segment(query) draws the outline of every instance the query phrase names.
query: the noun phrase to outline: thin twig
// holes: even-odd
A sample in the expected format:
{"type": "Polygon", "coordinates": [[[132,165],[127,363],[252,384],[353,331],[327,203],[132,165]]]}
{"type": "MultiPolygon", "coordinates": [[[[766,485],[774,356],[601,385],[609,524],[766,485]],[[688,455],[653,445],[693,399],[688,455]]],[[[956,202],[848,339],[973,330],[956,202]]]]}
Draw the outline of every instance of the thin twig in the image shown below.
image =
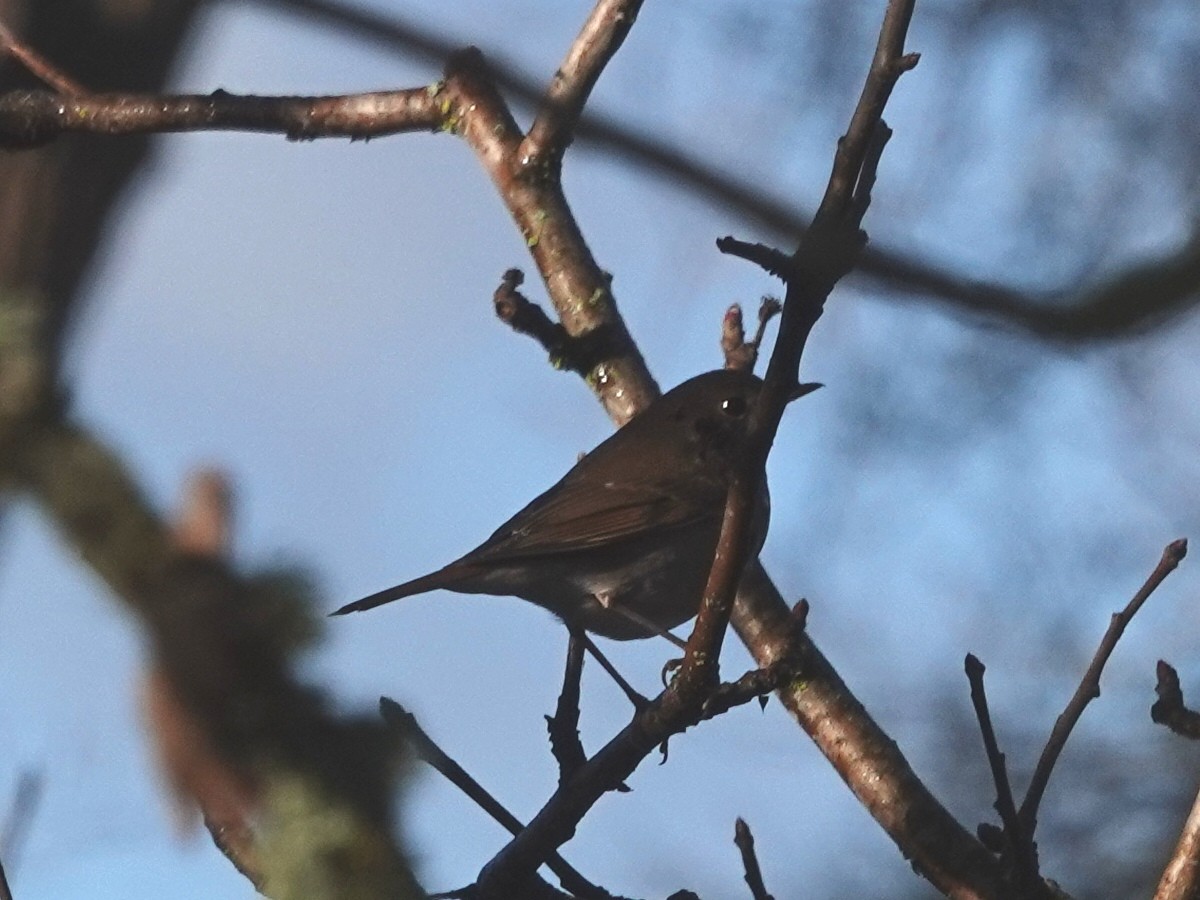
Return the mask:
{"type": "Polygon", "coordinates": [[[1181,562],[1187,551],[1187,539],[1180,539],[1168,544],[1153,572],[1123,610],[1114,614],[1095,654],[1078,687],[1055,724],[1039,759],[1020,810],[1020,816],[1030,837],[1035,833],[1038,809],[1056,762],[1075,725],[1090,702],[1100,696],[1100,677],[1109,658],[1131,619],[1157,587],[1181,562]]]}
{"type": "Polygon", "coordinates": [[[545,349],[554,368],[586,373],[589,367],[574,351],[571,339],[562,325],[552,320],[539,305],[529,300],[519,289],[525,279],[521,269],[511,268],[506,271],[493,295],[493,305],[498,318],[518,333],[532,337],[545,349]]]}
{"type": "Polygon", "coordinates": [[[740,852],[742,858],[745,880],[751,892],[753,900],[774,900],[773,896],[767,891],[763,880],[759,863],[756,855],[753,836],[748,825],[742,818],[738,817],[735,823],[735,831],[734,842],[740,852]]]}
{"type": "Polygon", "coordinates": [[[1036,846],[1024,829],[1016,808],[1004,756],[999,747],[990,716],[984,681],[985,666],[974,654],[967,654],[964,666],[970,685],[970,695],[980,729],[996,792],[995,808],[1003,824],[1007,847],[1020,889],[1030,897],[1037,897],[1042,890],[1036,846]]]}
{"type": "MultiPolygon", "coordinates": [[[[441,749],[418,723],[413,715],[392,699],[382,696],[379,702],[381,714],[387,724],[408,741],[416,755],[454,785],[511,834],[519,835],[525,826],[501,804],[459,764],[441,749]]],[[[544,861],[548,868],[557,875],[564,889],[581,897],[606,900],[612,896],[591,883],[558,854],[554,852],[544,861]]]]}
{"type": "Polygon", "coordinates": [[[633,687],[621,674],[607,657],[599,648],[586,632],[581,632],[581,638],[584,645],[593,658],[597,661],[636,709],[640,709],[648,705],[650,701],[633,687]]]}
{"type": "Polygon", "coordinates": [[[736,303],[729,307],[722,319],[720,344],[725,362],[725,368],[752,372],[756,364],[767,325],[782,310],[782,304],[776,297],[764,296],[761,301],[757,317],[758,322],[754,337],[750,341],[746,339],[742,307],[736,303]]]}
{"type": "Polygon", "coordinates": [[[62,95],[73,96],[83,95],[87,92],[83,87],[29,46],[18,40],[12,32],[4,23],[0,21],[0,51],[7,53],[20,62],[30,73],[62,95]]]}

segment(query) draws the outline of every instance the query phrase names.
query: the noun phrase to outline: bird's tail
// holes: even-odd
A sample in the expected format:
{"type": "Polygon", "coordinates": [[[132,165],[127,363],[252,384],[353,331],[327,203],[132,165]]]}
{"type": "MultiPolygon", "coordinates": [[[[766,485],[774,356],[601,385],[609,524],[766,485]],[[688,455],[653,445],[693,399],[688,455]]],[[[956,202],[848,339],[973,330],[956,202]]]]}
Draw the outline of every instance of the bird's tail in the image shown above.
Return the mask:
{"type": "Polygon", "coordinates": [[[354,612],[365,611],[402,598],[441,588],[454,589],[454,584],[458,580],[450,570],[451,566],[383,590],[343,606],[329,614],[333,616],[339,616],[354,612]]]}

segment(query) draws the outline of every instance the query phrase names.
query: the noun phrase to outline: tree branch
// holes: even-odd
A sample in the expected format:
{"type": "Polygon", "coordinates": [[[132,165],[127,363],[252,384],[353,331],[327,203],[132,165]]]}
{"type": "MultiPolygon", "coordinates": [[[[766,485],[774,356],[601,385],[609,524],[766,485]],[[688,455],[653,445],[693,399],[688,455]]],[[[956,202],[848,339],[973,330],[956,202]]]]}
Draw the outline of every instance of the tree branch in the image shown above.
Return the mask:
{"type": "Polygon", "coordinates": [[[191,721],[196,722],[228,768],[249,782],[254,794],[263,884],[267,896],[322,898],[395,898],[417,896],[420,891],[390,833],[392,774],[399,748],[375,721],[334,716],[320,693],[295,680],[289,658],[315,629],[297,578],[277,575],[239,576],[218,560],[176,550],[170,532],[152,512],[116,457],[82,430],[60,421],[30,423],[6,463],[76,551],[140,619],[153,644],[156,664],[191,721]],[[340,862],[350,857],[356,863],[349,869],[340,862]]]}
{"type": "MultiPolygon", "coordinates": [[[[1195,306],[1200,295],[1200,228],[1179,249],[1140,263],[1080,291],[1075,285],[1037,293],[963,276],[900,248],[878,245],[864,249],[851,280],[864,280],[887,289],[885,297],[907,302],[929,302],[1046,340],[1070,343],[1114,339],[1162,326],[1195,306]]],[[[778,237],[799,235],[808,227],[813,213],[780,202],[777,191],[746,183],[665,141],[636,132],[612,118],[591,111],[580,118],[573,129],[577,138],[627,160],[663,180],[679,185],[741,216],[747,225],[778,237]]],[[[412,21],[330,0],[253,0],[261,5],[299,13],[395,51],[438,65],[457,48],[456,44],[412,21]]],[[[497,84],[523,104],[536,106],[545,100],[539,83],[513,66],[493,60],[491,70],[497,84]]]]}
{"type": "Polygon", "coordinates": [[[775,900],[766,889],[755,850],[754,839],[749,827],[745,821],[739,817],[735,823],[735,834],[734,841],[742,857],[745,880],[751,892],[753,900],[775,900]]]}
{"type": "Polygon", "coordinates": [[[1198,794],[1183,827],[1175,849],[1164,870],[1152,900],[1193,900],[1200,895],[1200,794],[1198,794]]]}
{"type": "Polygon", "coordinates": [[[67,132],[115,135],[230,130],[283,134],[291,140],[337,137],[362,138],[416,131],[434,131],[448,126],[444,101],[436,87],[338,96],[312,97],[272,97],[238,96],[219,90],[209,95],[183,95],[87,94],[67,97],[44,91],[11,91],[0,95],[0,147],[19,149],[43,144],[67,132]]]}
{"type": "Polygon", "coordinates": [[[1155,569],[1124,609],[1114,614],[1095,654],[1078,687],[1063,712],[1057,719],[1044,749],[1039,759],[1020,810],[1020,816],[1027,832],[1031,836],[1035,833],[1038,809],[1053,769],[1073,728],[1090,702],[1100,696],[1099,680],[1105,666],[1129,622],[1156,588],[1181,562],[1187,551],[1187,539],[1179,539],[1167,545],[1155,569]]]}
{"type": "Polygon", "coordinates": [[[640,10],[643,0],[601,0],[596,4],[546,91],[536,118],[521,146],[519,155],[524,164],[534,166],[557,165],[570,142],[577,122],[590,95],[604,68],[625,40],[640,10]]]}
{"type": "Polygon", "coordinates": [[[1036,846],[1031,835],[1026,833],[1016,808],[1006,766],[1004,754],[1000,751],[991,720],[983,678],[985,669],[981,661],[972,654],[966,654],[965,669],[970,685],[970,692],[996,791],[995,808],[1001,819],[1006,845],[1002,850],[1014,872],[1016,885],[1022,896],[1033,898],[1045,896],[1045,889],[1040,875],[1036,846]]]}
{"type": "MultiPolygon", "coordinates": [[[[409,743],[418,757],[454,785],[511,834],[518,835],[525,826],[453,759],[426,733],[412,714],[390,698],[380,697],[380,711],[386,723],[409,743]]],[[[557,853],[553,853],[544,861],[548,868],[557,875],[563,888],[579,897],[594,900],[616,900],[611,894],[592,884],[557,853]]]]}

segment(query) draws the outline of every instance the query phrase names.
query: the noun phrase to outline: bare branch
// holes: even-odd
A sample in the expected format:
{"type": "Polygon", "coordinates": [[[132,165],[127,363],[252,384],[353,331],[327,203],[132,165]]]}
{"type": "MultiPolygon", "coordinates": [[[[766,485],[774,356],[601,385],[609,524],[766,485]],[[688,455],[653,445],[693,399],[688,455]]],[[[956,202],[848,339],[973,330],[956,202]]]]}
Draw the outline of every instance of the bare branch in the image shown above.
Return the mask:
{"type": "Polygon", "coordinates": [[[522,164],[532,166],[557,165],[570,142],[574,128],[591,92],[604,68],[622,44],[641,8],[643,0],[600,0],[593,9],[562,64],[555,73],[538,114],[519,151],[522,164]]]}
{"type": "Polygon", "coordinates": [[[689,695],[682,695],[681,678],[677,677],[665,691],[637,713],[632,721],[560,785],[538,813],[514,839],[485,866],[476,883],[481,899],[517,897],[523,884],[552,852],[572,837],[577,824],[606,792],[617,789],[649,754],[668,739],[705,718],[709,718],[749,700],[787,680],[799,678],[799,657],[783,653],[769,673],[751,672],[731,685],[718,686],[711,696],[715,698],[713,707],[707,711],[689,695]]]}
{"type": "Polygon", "coordinates": [[[333,715],[321,693],[300,683],[291,673],[290,654],[314,627],[296,578],[240,577],[218,560],[178,552],[169,531],[152,512],[118,460],[85,432],[60,421],[31,423],[8,461],[21,486],[32,494],[83,558],[141,620],[153,644],[156,665],[190,722],[197,723],[226,768],[252,787],[257,824],[271,834],[271,853],[262,854],[263,884],[268,895],[395,897],[416,896],[419,890],[390,834],[390,790],[398,749],[383,728],[371,721],[333,715]],[[336,864],[348,853],[358,860],[351,873],[336,864]]]}
{"type": "Polygon", "coordinates": [[[742,370],[752,372],[756,363],[767,325],[782,310],[782,304],[776,297],[764,296],[760,302],[756,332],[752,340],[746,341],[741,306],[735,303],[728,308],[722,320],[720,345],[725,359],[725,368],[742,370]]]}
{"type": "Polygon", "coordinates": [[[554,368],[586,374],[603,354],[603,347],[588,347],[588,341],[572,339],[562,324],[552,320],[539,305],[531,301],[518,289],[525,279],[520,269],[510,268],[504,274],[500,285],[493,294],[494,309],[498,318],[518,333],[532,337],[545,349],[554,368]]]}
{"type": "Polygon", "coordinates": [[[1000,751],[991,720],[984,684],[985,667],[979,659],[972,654],[966,654],[965,669],[970,685],[970,693],[996,790],[996,800],[994,806],[1001,818],[1006,846],[1004,851],[1014,869],[1016,883],[1023,896],[1037,898],[1045,893],[1040,873],[1036,846],[1030,834],[1026,833],[1016,808],[1006,766],[1004,754],[1000,751]]]}
{"type": "MultiPolygon", "coordinates": [[[[932,302],[945,307],[1002,324],[1042,339],[1070,342],[1112,339],[1158,327],[1194,306],[1200,293],[1200,229],[1180,249],[1162,255],[1081,290],[1074,284],[1063,289],[1033,293],[960,275],[899,248],[876,245],[864,249],[851,280],[864,279],[889,289],[888,295],[904,302],[932,302]]],[[[742,216],[748,225],[778,236],[797,236],[806,230],[813,214],[782,203],[776,190],[742,182],[679,147],[635,131],[613,119],[590,111],[580,118],[574,130],[578,138],[624,158],[663,179],[682,186],[742,216]]],[[[262,5],[300,12],[388,48],[438,64],[456,49],[456,45],[418,23],[329,0],[256,0],[262,5]]],[[[494,62],[491,70],[497,84],[526,105],[536,105],[544,99],[538,81],[501,62],[494,62]]]]}
{"type": "Polygon", "coordinates": [[[749,827],[745,821],[739,817],[735,823],[735,833],[734,842],[740,852],[743,861],[744,877],[754,900],[774,900],[773,896],[766,890],[758,860],[755,851],[754,839],[749,827]]]}
{"type": "MultiPolygon", "coordinates": [[[[380,697],[380,712],[386,723],[408,742],[418,757],[458,788],[499,824],[513,835],[519,834],[525,826],[514,816],[437,744],[420,725],[412,714],[393,699],[380,697]]],[[[564,889],[580,897],[607,900],[612,896],[589,882],[557,853],[553,853],[544,861],[548,868],[558,876],[564,889]]]]}
{"type": "Polygon", "coordinates": [[[1164,725],[1177,734],[1193,740],[1200,740],[1200,714],[1185,706],[1178,674],[1174,668],[1161,659],[1157,664],[1156,671],[1157,676],[1156,691],[1158,699],[1151,707],[1151,718],[1155,723],[1164,725]]]}
{"type": "Polygon", "coordinates": [[[609,276],[602,271],[589,250],[556,176],[532,178],[523,170],[519,154],[521,136],[509,110],[498,93],[489,67],[476,49],[456,53],[447,64],[447,89],[454,98],[457,130],[469,144],[492,179],[525,240],[567,335],[588,347],[586,379],[619,425],[647,406],[659,391],[617,310],[609,276]]]}
{"type": "Polygon", "coordinates": [[[43,91],[13,91],[0,95],[0,146],[11,149],[36,146],[67,132],[118,135],[195,131],[232,130],[282,134],[292,140],[338,137],[360,139],[407,132],[437,130],[452,125],[447,116],[446,99],[436,87],[337,96],[309,97],[264,97],[235,95],[219,90],[207,95],[181,95],[94,94],[66,97],[43,91]]]}
{"type": "Polygon", "coordinates": [[[1198,794],[1183,827],[1175,849],[1164,870],[1152,900],[1192,900],[1200,895],[1200,794],[1198,794]]]}
{"type": "Polygon", "coordinates": [[[1153,572],[1123,610],[1113,614],[1110,624],[1078,687],[1063,712],[1057,719],[1044,749],[1039,759],[1020,810],[1021,819],[1030,835],[1035,833],[1038,809],[1053,769],[1071,732],[1089,703],[1100,696],[1099,680],[1105,666],[1129,622],[1156,588],[1181,562],[1187,551],[1187,539],[1180,539],[1168,544],[1153,572]]]}
{"type": "Polygon", "coordinates": [[[0,53],[7,53],[20,62],[29,72],[59,93],[68,96],[85,94],[84,88],[30,47],[17,39],[6,25],[0,20],[0,53]]]}

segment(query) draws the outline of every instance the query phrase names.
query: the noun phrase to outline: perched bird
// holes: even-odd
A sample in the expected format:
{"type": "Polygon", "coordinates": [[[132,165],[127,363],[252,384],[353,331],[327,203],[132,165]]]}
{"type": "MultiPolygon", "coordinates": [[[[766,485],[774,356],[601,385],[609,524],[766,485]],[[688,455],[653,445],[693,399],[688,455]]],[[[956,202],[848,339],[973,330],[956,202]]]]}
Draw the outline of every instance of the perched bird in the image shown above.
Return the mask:
{"type": "MultiPolygon", "coordinates": [[[[644,638],[664,633],[695,615],[712,564],[733,469],[745,443],[750,411],[763,383],[754,375],[736,370],[718,370],[695,376],[664,395],[584,457],[558,482],[497,529],[483,544],[442,568],[339,608],[333,615],[365,610],[408,596],[441,589],[464,593],[517,596],[547,609],[568,624],[617,640],[644,638]]],[[[769,499],[764,482],[754,516],[754,553],[761,549],[769,520],[769,499]]],[[[792,396],[802,396],[820,385],[801,385],[792,396]]]]}

